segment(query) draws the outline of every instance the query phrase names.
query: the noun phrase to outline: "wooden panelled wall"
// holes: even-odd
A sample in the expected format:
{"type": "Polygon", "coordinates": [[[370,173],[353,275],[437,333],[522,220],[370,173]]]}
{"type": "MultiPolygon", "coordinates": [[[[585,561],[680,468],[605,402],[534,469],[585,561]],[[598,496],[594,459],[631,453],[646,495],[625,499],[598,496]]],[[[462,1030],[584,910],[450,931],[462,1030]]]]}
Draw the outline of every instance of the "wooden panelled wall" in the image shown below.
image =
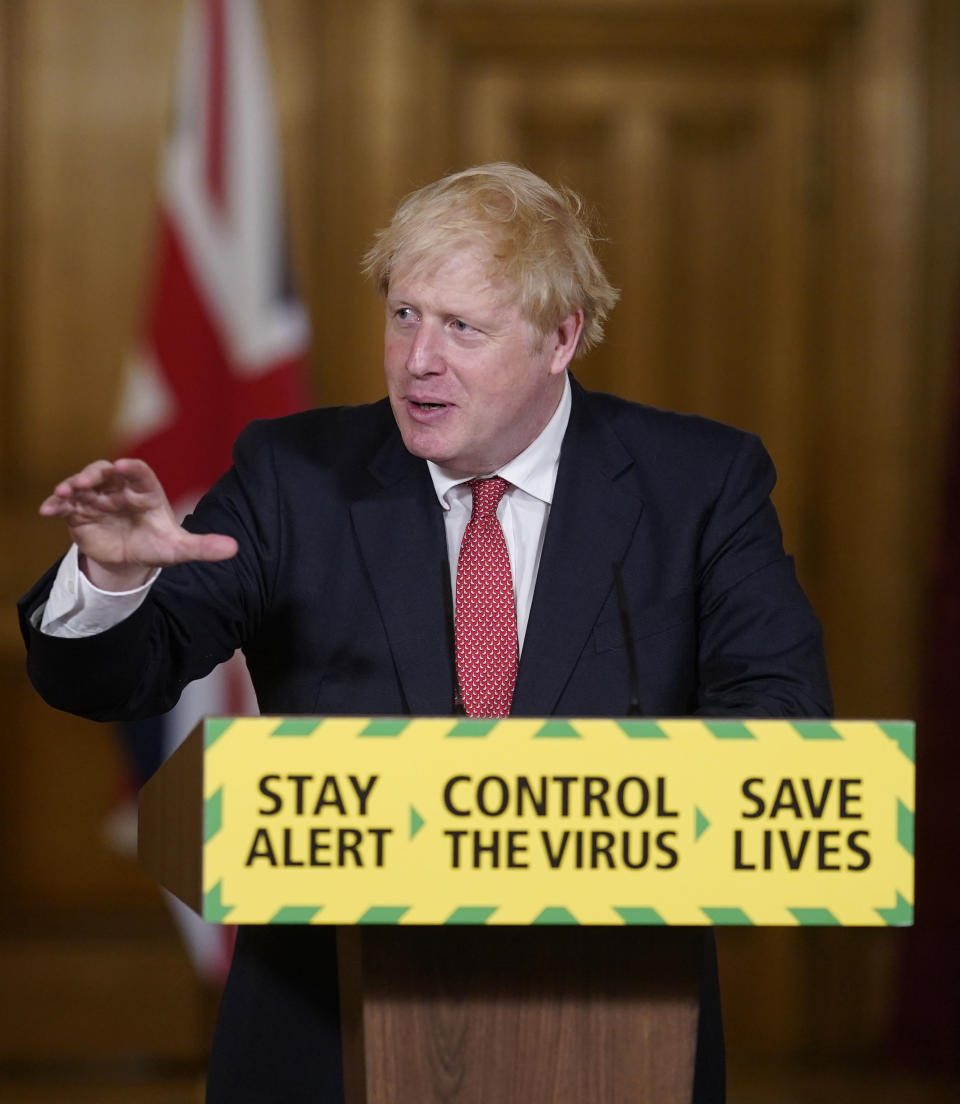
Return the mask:
{"type": "MultiPolygon", "coordinates": [[[[914,708],[927,544],[934,511],[960,232],[957,216],[957,5],[947,0],[392,0],[262,0],[282,133],[294,266],[313,319],[312,381],[318,402],[364,401],[380,395],[380,306],[359,275],[358,258],[401,194],[447,170],[481,160],[514,159],[581,191],[602,217],[608,266],[623,294],[604,346],[576,369],[583,383],[653,403],[715,416],[761,433],[781,471],[777,500],[800,573],[823,619],[840,713],[872,716],[908,716],[914,708]]],[[[1,965],[14,970],[16,995],[34,1004],[0,1031],[0,1058],[147,1049],[182,1056],[198,1046],[200,1017],[150,886],[100,843],[100,825],[121,781],[110,732],[46,710],[27,689],[10,603],[62,546],[59,530],[34,518],[36,505],[56,479],[106,450],[123,357],[135,332],[150,250],[158,156],[169,112],[180,3],[151,0],[0,0],[0,596],[0,681],[6,712],[6,744],[0,786],[1,965]],[[85,1004],[82,1018],[114,1033],[98,1043],[50,1010],[67,994],[85,1004]],[[132,1029],[130,1004],[138,990],[170,1014],[132,1029]]],[[[882,1034],[891,941],[875,934],[738,933],[726,943],[727,1002],[734,1047],[777,1053],[872,1046],[882,1034]],[[836,1028],[856,1002],[857,1014],[838,1045],[836,1028]],[[814,1011],[822,985],[832,993],[828,1010],[814,1011]]]]}

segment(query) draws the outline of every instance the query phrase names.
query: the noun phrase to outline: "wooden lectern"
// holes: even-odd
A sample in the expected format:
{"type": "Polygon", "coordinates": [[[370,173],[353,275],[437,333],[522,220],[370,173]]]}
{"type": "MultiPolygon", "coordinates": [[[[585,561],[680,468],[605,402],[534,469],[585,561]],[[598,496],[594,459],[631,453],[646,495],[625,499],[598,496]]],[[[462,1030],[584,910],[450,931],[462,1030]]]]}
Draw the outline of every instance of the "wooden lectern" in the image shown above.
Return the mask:
{"type": "Polygon", "coordinates": [[[908,924],[912,921],[913,727],[909,722],[658,719],[270,718],[207,718],[141,793],[140,859],[148,873],[210,921],[231,924],[325,924],[337,926],[346,1104],[679,1104],[692,1100],[704,935],[708,924],[908,924]]]}
{"type": "Polygon", "coordinates": [[[462,927],[341,928],[338,934],[346,1104],[417,1104],[512,1102],[519,1104],[623,1104],[648,1101],[676,1104],[691,1101],[698,1011],[698,974],[703,934],[689,929],[462,927]]]}

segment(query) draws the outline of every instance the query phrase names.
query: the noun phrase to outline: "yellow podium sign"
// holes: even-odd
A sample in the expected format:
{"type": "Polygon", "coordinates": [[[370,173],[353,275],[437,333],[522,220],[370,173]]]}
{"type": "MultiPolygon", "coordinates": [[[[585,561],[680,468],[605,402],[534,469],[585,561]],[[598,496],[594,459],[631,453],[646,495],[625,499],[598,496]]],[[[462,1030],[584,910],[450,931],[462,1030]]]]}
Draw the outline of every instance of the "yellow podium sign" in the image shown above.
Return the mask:
{"type": "Polygon", "coordinates": [[[260,717],[209,719],[203,725],[203,916],[223,923],[582,924],[902,925],[913,922],[914,727],[910,722],[659,719],[423,719],[260,717]]]}

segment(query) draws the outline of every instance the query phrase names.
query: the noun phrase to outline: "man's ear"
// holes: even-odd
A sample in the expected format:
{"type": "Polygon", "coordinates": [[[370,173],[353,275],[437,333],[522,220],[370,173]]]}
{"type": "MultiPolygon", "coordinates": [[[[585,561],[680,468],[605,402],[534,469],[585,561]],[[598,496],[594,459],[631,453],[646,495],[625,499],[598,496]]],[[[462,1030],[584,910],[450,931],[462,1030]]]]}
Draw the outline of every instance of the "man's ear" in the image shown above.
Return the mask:
{"type": "Polygon", "coordinates": [[[564,372],[574,356],[583,328],[584,318],[583,309],[579,309],[564,318],[550,335],[552,343],[552,359],[550,367],[550,374],[560,374],[564,372]]]}

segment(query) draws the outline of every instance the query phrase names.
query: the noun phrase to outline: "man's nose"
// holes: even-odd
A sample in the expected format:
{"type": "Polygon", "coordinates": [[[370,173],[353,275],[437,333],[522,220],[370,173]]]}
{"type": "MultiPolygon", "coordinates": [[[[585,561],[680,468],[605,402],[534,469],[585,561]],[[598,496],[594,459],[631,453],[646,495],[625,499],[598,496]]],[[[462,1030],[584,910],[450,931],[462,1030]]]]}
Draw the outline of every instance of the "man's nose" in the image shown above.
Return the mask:
{"type": "Polygon", "coordinates": [[[410,346],[407,359],[407,369],[413,375],[419,377],[435,374],[443,371],[444,363],[439,335],[434,330],[429,323],[422,322],[417,328],[416,334],[410,346]]]}

